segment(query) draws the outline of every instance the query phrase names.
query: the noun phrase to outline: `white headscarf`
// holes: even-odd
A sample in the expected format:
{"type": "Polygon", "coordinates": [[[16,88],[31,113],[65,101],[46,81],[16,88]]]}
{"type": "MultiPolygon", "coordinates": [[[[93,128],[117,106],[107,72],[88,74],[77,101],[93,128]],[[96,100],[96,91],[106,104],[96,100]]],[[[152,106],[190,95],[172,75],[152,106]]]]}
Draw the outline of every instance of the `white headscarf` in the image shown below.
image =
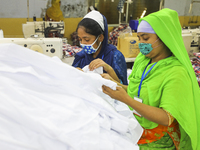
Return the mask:
{"type": "Polygon", "coordinates": [[[94,20],[99,24],[103,31],[104,31],[104,24],[103,17],[99,11],[93,10],[92,11],[85,15],[83,19],[85,18],[89,18],[94,20]]]}

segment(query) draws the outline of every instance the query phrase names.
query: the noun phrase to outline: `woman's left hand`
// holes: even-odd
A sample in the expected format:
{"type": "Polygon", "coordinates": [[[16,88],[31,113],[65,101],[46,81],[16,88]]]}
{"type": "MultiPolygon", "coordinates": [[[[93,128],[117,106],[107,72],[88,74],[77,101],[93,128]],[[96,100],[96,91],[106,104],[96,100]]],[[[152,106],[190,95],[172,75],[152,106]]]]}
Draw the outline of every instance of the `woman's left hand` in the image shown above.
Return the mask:
{"type": "Polygon", "coordinates": [[[75,68],[81,71],[84,71],[79,67],[77,67],[75,68]]]}
{"type": "Polygon", "coordinates": [[[102,77],[109,80],[114,81],[114,80],[109,74],[105,73],[101,74],[102,77]]]}
{"type": "Polygon", "coordinates": [[[89,68],[92,72],[95,68],[96,69],[102,66],[105,71],[108,72],[109,72],[110,69],[112,69],[112,67],[106,63],[101,59],[99,59],[99,58],[94,60],[89,64],[89,68]]]}
{"type": "Polygon", "coordinates": [[[127,97],[129,97],[129,96],[125,90],[121,87],[117,86],[116,89],[117,90],[112,90],[112,89],[104,85],[102,87],[103,92],[108,95],[112,98],[118,100],[122,102],[127,103],[126,100],[127,102],[127,97]]]}

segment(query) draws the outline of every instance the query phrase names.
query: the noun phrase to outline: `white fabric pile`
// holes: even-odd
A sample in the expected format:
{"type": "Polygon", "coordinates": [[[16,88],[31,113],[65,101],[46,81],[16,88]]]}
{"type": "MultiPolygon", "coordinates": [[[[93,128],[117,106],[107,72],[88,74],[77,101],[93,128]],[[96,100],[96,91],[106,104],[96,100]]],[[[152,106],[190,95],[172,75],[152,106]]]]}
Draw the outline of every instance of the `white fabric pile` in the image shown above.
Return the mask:
{"type": "Polygon", "coordinates": [[[108,85],[115,89],[116,85],[114,82],[104,79],[98,74],[92,73],[85,73],[61,61],[14,44],[0,44],[0,132],[0,148],[3,150],[120,150],[124,149],[129,150],[135,150],[139,148],[135,145],[140,137],[143,130],[131,113],[126,105],[111,98],[103,93],[101,88],[102,84],[108,85]]]}

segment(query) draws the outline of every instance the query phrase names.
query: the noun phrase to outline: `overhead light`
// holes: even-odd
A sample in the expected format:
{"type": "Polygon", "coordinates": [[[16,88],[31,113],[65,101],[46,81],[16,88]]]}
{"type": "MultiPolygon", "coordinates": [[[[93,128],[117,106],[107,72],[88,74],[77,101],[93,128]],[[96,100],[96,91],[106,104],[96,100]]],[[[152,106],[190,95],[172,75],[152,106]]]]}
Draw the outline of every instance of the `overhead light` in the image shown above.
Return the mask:
{"type": "Polygon", "coordinates": [[[142,14],[140,18],[143,18],[146,12],[147,8],[146,7],[142,14]]]}

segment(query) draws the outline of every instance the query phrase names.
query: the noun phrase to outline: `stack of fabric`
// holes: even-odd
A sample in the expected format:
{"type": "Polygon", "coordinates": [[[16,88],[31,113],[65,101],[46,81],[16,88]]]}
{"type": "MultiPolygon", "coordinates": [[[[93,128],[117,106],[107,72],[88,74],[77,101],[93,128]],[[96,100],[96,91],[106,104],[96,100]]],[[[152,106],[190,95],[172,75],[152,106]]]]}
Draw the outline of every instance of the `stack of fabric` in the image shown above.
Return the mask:
{"type": "Polygon", "coordinates": [[[118,39],[119,33],[126,29],[128,26],[126,24],[122,24],[118,27],[113,29],[114,30],[110,32],[109,35],[109,44],[113,44],[113,45],[117,46],[118,39]]]}
{"type": "Polygon", "coordinates": [[[191,60],[193,68],[195,72],[199,85],[200,88],[200,53],[194,53],[194,56],[197,56],[191,60]]]}
{"type": "Polygon", "coordinates": [[[78,46],[71,46],[70,44],[64,43],[63,44],[63,51],[64,57],[70,57],[74,56],[74,55],[82,50],[82,48],[78,46]]]}
{"type": "Polygon", "coordinates": [[[0,148],[4,150],[53,150],[57,149],[62,150],[120,150],[124,149],[129,150],[138,150],[137,142],[142,134],[143,130],[137,121],[133,116],[127,105],[113,99],[102,92],[102,84],[106,85],[116,90],[116,83],[105,79],[96,73],[85,73],[69,65],[64,63],[57,57],[50,57],[15,44],[0,44],[0,90],[0,131],[1,135],[0,142],[0,148]]]}

